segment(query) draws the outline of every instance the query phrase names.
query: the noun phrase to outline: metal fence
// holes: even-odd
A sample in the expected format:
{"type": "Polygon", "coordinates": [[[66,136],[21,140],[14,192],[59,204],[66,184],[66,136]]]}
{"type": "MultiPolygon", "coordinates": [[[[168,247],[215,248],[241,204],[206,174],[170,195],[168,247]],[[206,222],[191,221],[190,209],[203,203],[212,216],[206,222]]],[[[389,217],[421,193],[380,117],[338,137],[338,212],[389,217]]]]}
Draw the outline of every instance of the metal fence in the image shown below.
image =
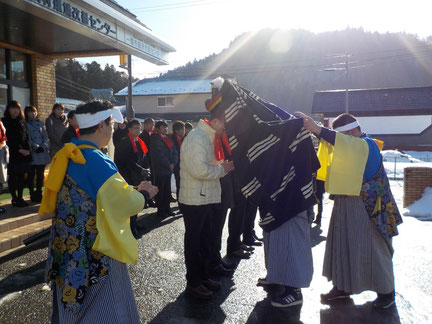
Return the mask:
{"type": "MultiPolygon", "coordinates": [[[[404,178],[403,169],[401,170],[400,165],[403,164],[405,168],[406,167],[411,166],[416,166],[416,162],[401,161],[401,157],[396,157],[392,158],[390,157],[386,157],[385,160],[387,175],[389,179],[396,180],[400,180],[404,178]],[[391,168],[389,167],[390,163],[392,163],[392,167],[391,168]]],[[[414,158],[423,162],[432,163],[432,152],[431,154],[426,154],[421,156],[417,156],[414,158]]]]}

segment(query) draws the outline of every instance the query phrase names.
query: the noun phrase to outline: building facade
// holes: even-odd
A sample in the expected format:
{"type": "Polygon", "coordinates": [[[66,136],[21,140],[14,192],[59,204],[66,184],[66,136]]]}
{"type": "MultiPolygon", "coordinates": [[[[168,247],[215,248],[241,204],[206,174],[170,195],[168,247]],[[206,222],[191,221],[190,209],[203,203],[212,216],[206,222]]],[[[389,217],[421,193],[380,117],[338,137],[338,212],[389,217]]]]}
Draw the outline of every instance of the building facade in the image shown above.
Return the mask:
{"type": "MultiPolygon", "coordinates": [[[[348,90],[348,112],[357,117],[363,131],[378,139],[383,140],[385,149],[426,150],[432,151],[432,87],[416,87],[412,88],[371,89],[361,90],[348,90]]],[[[315,93],[313,102],[312,113],[321,116],[330,124],[333,119],[340,114],[345,112],[345,90],[319,91],[315,93]]]]}
{"type": "MultiPolygon", "coordinates": [[[[208,116],[208,113],[205,108],[205,100],[211,98],[210,83],[212,79],[196,80],[148,80],[144,79],[134,83],[132,87],[132,100],[136,118],[146,118],[150,117],[156,119],[192,121],[197,121],[201,118],[208,116]]],[[[127,87],[115,94],[118,96],[127,96],[127,87]]]]}
{"type": "Polygon", "coordinates": [[[51,111],[52,106],[56,100],[55,77],[55,69],[54,60],[58,58],[70,58],[127,54],[133,55],[158,65],[168,64],[167,55],[176,50],[156,35],[142,23],[130,12],[111,0],[0,0],[0,110],[4,110],[9,100],[18,100],[24,106],[30,104],[37,106],[42,117],[46,117],[51,111]]]}

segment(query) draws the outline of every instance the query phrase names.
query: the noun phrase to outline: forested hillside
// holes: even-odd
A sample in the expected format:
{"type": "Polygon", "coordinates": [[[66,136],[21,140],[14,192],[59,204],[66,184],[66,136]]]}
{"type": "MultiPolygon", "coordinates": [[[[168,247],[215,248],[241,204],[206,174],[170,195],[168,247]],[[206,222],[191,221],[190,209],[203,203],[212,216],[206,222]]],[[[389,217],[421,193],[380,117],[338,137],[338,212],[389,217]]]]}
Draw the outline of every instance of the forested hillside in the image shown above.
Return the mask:
{"type": "Polygon", "coordinates": [[[432,44],[429,40],[420,40],[416,36],[402,33],[388,33],[384,34],[365,32],[361,29],[347,29],[343,31],[326,32],[317,34],[301,30],[286,31],[266,29],[255,33],[244,34],[233,41],[227,49],[218,54],[214,54],[198,61],[192,62],[168,72],[160,77],[161,79],[212,77],[220,76],[236,78],[242,86],[249,88],[262,97],[272,101],[291,111],[300,109],[310,112],[314,90],[343,89],[347,86],[351,89],[432,86],[432,44]],[[345,78],[346,54],[348,52],[348,79],[345,78]]]}
{"type": "Polygon", "coordinates": [[[116,70],[113,65],[106,65],[104,69],[101,68],[100,64],[95,61],[82,65],[78,61],[71,59],[64,60],[57,60],[55,69],[56,75],[56,87],[57,97],[70,98],[83,100],[85,101],[89,99],[89,93],[90,89],[112,88],[116,92],[127,86],[127,74],[116,70]]]}

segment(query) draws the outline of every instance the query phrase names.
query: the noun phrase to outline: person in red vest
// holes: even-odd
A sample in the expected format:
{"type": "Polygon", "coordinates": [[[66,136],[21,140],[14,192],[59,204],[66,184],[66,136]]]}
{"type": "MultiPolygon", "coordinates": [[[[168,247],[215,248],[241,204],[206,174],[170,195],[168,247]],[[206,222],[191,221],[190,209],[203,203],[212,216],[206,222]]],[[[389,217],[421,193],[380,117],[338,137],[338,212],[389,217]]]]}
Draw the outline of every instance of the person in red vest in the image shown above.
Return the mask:
{"type": "Polygon", "coordinates": [[[176,149],[177,153],[178,161],[174,168],[174,173],[177,191],[176,190],[177,196],[176,196],[178,200],[178,198],[180,186],[180,150],[185,134],[185,123],[181,121],[175,121],[172,126],[172,130],[173,132],[171,135],[171,139],[176,149]]]}
{"type": "Polygon", "coordinates": [[[161,217],[174,216],[174,213],[170,210],[171,188],[171,175],[173,174],[174,168],[178,161],[178,156],[174,145],[167,134],[168,124],[164,121],[158,121],[155,125],[155,130],[151,136],[151,162],[154,174],[155,184],[158,187],[159,191],[156,197],[156,201],[158,210],[157,214],[161,217]]]}
{"type": "MultiPolygon", "coordinates": [[[[137,120],[130,120],[127,125],[128,132],[126,136],[121,139],[116,147],[115,152],[114,161],[118,168],[120,174],[129,185],[136,186],[142,182],[140,181],[149,181],[151,177],[149,167],[149,163],[147,155],[148,149],[143,140],[139,137],[141,130],[141,123],[137,120]]],[[[136,216],[131,216],[131,230],[135,237],[137,237],[139,228],[136,222],[136,216]]],[[[147,201],[150,197],[145,197],[147,201]]]]}

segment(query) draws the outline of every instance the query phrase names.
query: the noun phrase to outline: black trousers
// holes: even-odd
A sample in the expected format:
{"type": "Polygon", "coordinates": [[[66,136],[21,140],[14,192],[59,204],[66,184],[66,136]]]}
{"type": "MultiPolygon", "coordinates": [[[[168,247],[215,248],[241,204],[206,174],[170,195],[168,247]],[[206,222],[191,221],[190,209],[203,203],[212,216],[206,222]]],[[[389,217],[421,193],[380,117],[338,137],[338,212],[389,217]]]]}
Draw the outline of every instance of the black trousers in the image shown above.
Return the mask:
{"type": "Polygon", "coordinates": [[[176,185],[176,197],[178,201],[179,198],[180,181],[180,170],[178,169],[174,169],[174,174],[176,185]]]}
{"type": "Polygon", "coordinates": [[[209,278],[209,272],[212,253],[215,249],[214,244],[215,239],[214,231],[212,227],[212,220],[217,210],[217,204],[200,205],[200,206],[187,205],[181,204],[180,207],[183,213],[183,218],[185,227],[184,248],[186,271],[186,276],[187,284],[194,287],[201,284],[202,281],[209,278]]]}
{"type": "Polygon", "coordinates": [[[17,163],[8,163],[8,188],[14,202],[16,202],[23,199],[23,191],[25,184],[25,173],[27,173],[29,169],[30,165],[29,163],[15,162],[17,163]]]}
{"type": "Polygon", "coordinates": [[[255,240],[253,236],[255,223],[255,222],[257,211],[257,207],[253,204],[251,202],[247,201],[245,211],[243,231],[243,241],[245,244],[256,241],[255,240]]]}
{"type": "Polygon", "coordinates": [[[228,230],[229,234],[227,242],[227,253],[228,255],[235,251],[240,249],[241,244],[241,236],[243,232],[244,228],[244,219],[246,211],[246,207],[247,201],[241,193],[235,193],[235,206],[231,210],[229,215],[228,224],[228,230]]]}
{"type": "Polygon", "coordinates": [[[158,193],[155,198],[156,199],[157,209],[158,214],[161,214],[166,213],[170,211],[171,187],[171,175],[162,176],[156,175],[155,178],[155,184],[158,188],[158,193]]]}
{"type": "Polygon", "coordinates": [[[33,195],[35,191],[36,193],[41,194],[43,185],[44,175],[45,165],[32,165],[29,170],[27,179],[28,181],[28,185],[31,196],[32,195],[33,195]]]}
{"type": "Polygon", "coordinates": [[[209,263],[210,269],[211,269],[217,266],[221,263],[222,258],[220,253],[222,245],[222,238],[223,230],[225,223],[227,215],[227,209],[223,208],[220,204],[218,204],[212,219],[211,222],[213,234],[213,241],[211,254],[209,263]]]}

